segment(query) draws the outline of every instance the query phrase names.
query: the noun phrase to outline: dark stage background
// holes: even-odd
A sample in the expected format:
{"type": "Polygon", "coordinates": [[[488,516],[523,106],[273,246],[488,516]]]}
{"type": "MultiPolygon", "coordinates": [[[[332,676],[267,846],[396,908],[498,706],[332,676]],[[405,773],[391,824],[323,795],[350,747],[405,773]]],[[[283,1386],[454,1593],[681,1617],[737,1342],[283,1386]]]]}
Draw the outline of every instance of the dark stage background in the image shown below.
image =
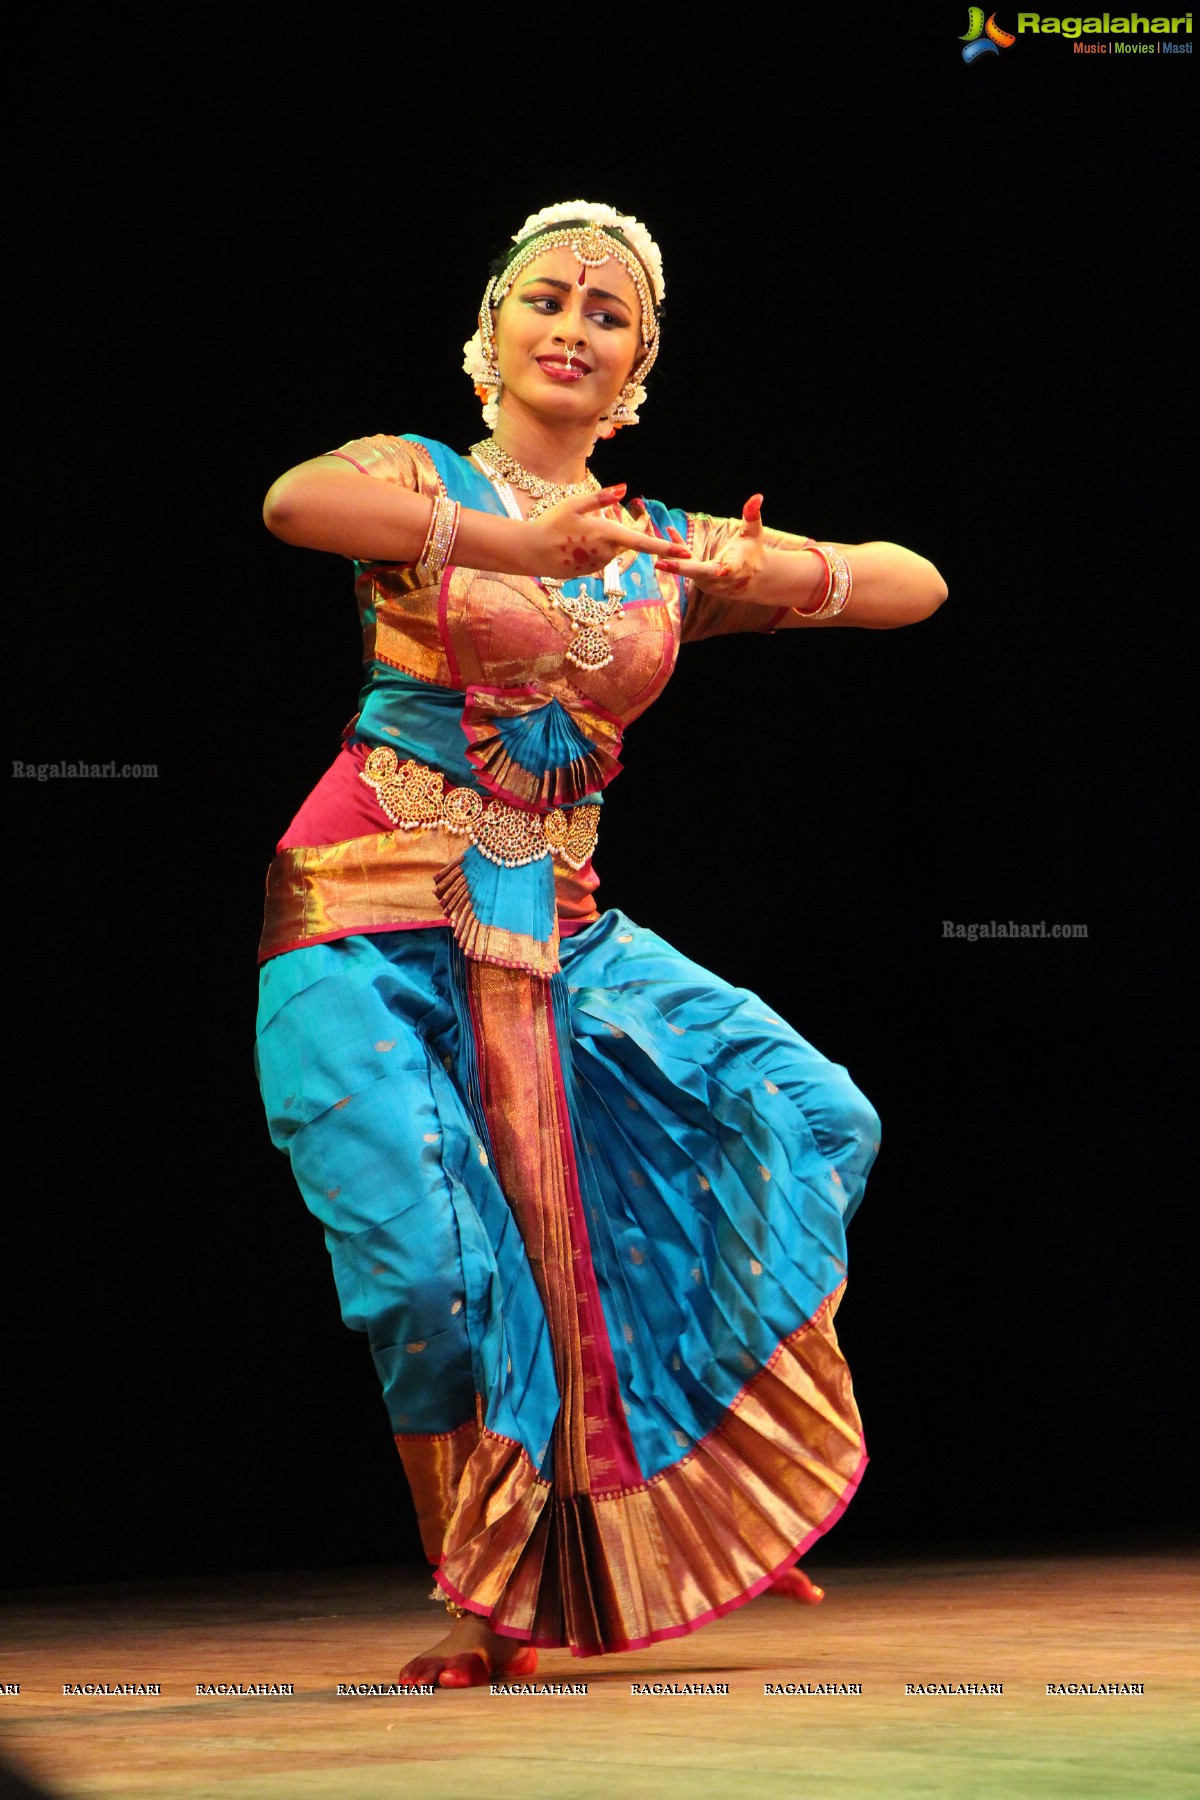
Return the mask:
{"type": "Polygon", "coordinates": [[[418,1540],[365,1340],[343,1329],[321,1234],[267,1136],[251,1063],[262,884],[275,841],[336,750],[361,680],[349,565],[276,543],[260,524],[261,495],[282,469],[362,432],[420,430],[465,448],[480,426],[461,358],[492,253],[539,206],[582,193],[638,214],[664,248],[669,310],[642,426],[598,450],[598,472],[674,503],[726,514],[761,489],[768,523],[848,541],[895,539],[933,558],[951,589],[941,613],[918,628],[716,640],[686,649],[664,703],[636,726],[603,825],[600,896],[768,1002],[853,1075],[883,1115],[884,1149],[852,1233],[851,1281],[840,1319],[874,1463],[829,1549],[1176,1527],[1188,1510],[1177,1450],[1195,1279],[1181,1236],[1194,1200],[1176,1058],[1186,1008],[1179,727],[1195,588],[1180,461],[1194,359],[1180,288],[1192,58],[1084,56],[1045,36],[965,67],[962,5],[918,10],[803,9],[765,26],[730,14],[715,33],[692,17],[444,7],[422,28],[402,6],[344,6],[316,25],[283,7],[63,17],[25,67],[17,140],[19,325],[6,342],[20,410],[10,441],[10,758],[157,763],[154,781],[9,781],[12,982],[8,1210],[9,1582],[26,1583],[415,1559],[418,1540]],[[945,941],[942,920],[1085,923],[1087,941],[945,941]]]}

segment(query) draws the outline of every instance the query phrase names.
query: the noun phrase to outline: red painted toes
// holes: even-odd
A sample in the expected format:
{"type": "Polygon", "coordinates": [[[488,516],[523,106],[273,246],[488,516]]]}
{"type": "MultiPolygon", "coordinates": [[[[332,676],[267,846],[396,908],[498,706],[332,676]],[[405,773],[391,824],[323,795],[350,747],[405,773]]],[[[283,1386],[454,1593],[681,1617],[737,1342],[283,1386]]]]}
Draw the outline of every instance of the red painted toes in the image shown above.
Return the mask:
{"type": "Polygon", "coordinates": [[[484,1650],[480,1649],[455,1655],[446,1659],[437,1677],[438,1685],[448,1688],[466,1688],[486,1685],[491,1678],[490,1658],[484,1650]]]}
{"type": "Polygon", "coordinates": [[[494,1669],[491,1655],[486,1649],[480,1648],[446,1657],[423,1657],[406,1664],[397,1678],[397,1685],[404,1687],[432,1685],[453,1689],[485,1686],[490,1680],[533,1675],[538,1665],[537,1649],[526,1643],[510,1659],[494,1669]]]}
{"type": "Polygon", "coordinates": [[[404,1688],[431,1685],[436,1682],[440,1664],[435,1658],[418,1658],[404,1666],[397,1677],[397,1685],[404,1688]]]}
{"type": "Polygon", "coordinates": [[[814,1584],[798,1565],[784,1571],[774,1579],[768,1591],[807,1604],[818,1604],[824,1599],[824,1589],[814,1584]]]}

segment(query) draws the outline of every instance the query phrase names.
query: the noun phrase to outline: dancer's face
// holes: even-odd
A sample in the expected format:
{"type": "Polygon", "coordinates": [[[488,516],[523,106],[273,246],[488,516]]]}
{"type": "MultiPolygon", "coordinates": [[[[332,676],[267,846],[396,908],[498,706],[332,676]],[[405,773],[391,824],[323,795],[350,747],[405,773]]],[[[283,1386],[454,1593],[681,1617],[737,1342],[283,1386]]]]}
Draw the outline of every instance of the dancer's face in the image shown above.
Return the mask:
{"type": "Polygon", "coordinates": [[[611,410],[641,353],[641,309],[634,281],[615,257],[596,267],[581,267],[568,246],[551,249],[525,267],[494,315],[499,368],[504,390],[537,412],[568,420],[597,419],[611,410]]]}

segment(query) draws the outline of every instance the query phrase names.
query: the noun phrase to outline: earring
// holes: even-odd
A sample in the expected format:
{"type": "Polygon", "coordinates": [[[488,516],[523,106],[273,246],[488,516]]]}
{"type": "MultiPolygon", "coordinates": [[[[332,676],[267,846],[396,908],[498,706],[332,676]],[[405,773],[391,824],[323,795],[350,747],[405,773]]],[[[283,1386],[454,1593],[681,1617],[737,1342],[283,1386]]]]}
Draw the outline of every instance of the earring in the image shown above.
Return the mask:
{"type": "Polygon", "coordinates": [[[645,389],[631,380],[622,390],[618,400],[608,416],[613,430],[639,423],[637,407],[646,399],[645,389]]]}

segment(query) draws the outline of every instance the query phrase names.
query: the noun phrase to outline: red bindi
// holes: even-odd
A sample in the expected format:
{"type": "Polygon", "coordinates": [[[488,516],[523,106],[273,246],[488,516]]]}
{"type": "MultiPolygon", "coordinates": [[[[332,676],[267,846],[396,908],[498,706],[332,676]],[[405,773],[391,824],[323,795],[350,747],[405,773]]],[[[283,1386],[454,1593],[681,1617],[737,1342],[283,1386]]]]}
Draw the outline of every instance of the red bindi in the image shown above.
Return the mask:
{"type": "Polygon", "coordinates": [[[577,281],[577,285],[582,288],[585,284],[586,276],[586,267],[581,266],[577,281]]]}

